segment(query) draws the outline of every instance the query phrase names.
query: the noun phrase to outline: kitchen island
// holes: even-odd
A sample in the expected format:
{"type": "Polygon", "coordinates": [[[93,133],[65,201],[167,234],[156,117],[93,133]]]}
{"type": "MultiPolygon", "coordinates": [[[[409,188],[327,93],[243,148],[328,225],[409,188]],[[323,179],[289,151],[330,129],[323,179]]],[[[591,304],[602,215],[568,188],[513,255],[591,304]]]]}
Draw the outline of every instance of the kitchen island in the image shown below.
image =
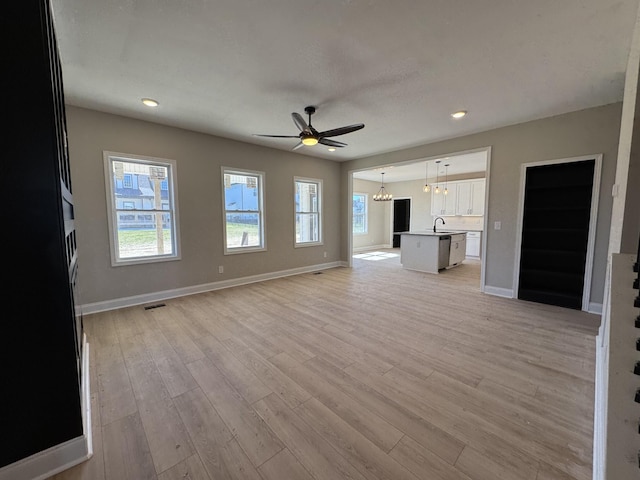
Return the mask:
{"type": "Polygon", "coordinates": [[[401,263],[403,268],[429,273],[440,273],[440,271],[460,265],[466,257],[466,232],[443,232],[420,231],[403,233],[401,239],[401,263]]]}

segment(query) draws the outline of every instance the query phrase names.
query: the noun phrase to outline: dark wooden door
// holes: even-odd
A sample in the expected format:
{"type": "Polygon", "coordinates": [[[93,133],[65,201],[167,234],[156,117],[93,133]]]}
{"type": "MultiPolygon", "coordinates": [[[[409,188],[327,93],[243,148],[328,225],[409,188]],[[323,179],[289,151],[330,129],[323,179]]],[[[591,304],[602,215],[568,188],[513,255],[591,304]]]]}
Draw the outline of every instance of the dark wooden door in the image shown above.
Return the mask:
{"type": "Polygon", "coordinates": [[[394,199],[393,220],[393,247],[396,248],[400,247],[401,233],[409,231],[410,227],[410,221],[411,199],[394,199]]]}
{"type": "Polygon", "coordinates": [[[520,299],[578,309],[582,308],[584,280],[589,231],[595,159],[576,162],[530,167],[526,171],[525,192],[518,297],[520,299]]]}

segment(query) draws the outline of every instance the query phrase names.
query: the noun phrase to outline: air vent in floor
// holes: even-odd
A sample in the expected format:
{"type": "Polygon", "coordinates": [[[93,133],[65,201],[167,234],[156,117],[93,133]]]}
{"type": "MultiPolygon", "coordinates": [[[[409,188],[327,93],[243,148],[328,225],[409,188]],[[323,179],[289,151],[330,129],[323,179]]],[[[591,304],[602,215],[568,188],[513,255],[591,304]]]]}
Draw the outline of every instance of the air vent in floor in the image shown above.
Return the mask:
{"type": "Polygon", "coordinates": [[[162,303],[158,303],[160,304],[149,305],[144,307],[145,310],[148,310],[157,308],[166,306],[166,304],[162,303]]]}

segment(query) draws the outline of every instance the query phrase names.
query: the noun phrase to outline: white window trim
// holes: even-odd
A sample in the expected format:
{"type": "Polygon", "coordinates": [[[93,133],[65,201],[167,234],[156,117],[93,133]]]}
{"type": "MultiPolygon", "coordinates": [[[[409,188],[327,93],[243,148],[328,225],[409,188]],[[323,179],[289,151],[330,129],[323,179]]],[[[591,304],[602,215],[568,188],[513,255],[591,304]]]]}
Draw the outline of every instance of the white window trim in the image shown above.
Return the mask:
{"type": "Polygon", "coordinates": [[[221,171],[222,216],[223,230],[222,228],[224,255],[231,255],[266,251],[267,249],[265,221],[266,217],[265,204],[265,194],[266,176],[265,172],[222,166],[221,171]],[[255,175],[259,177],[259,197],[260,233],[261,245],[256,247],[227,247],[227,236],[226,216],[227,212],[226,208],[224,174],[251,175],[255,175]]]}
{"type": "Polygon", "coordinates": [[[170,261],[181,260],[179,217],[177,182],[177,164],[175,160],[146,156],[108,151],[103,151],[103,158],[106,189],[106,201],[107,207],[110,253],[112,266],[122,266],[170,261]],[[174,242],[172,254],[122,259],[118,258],[117,245],[117,210],[115,204],[114,186],[111,164],[112,157],[126,161],[130,160],[141,163],[166,166],[170,172],[169,179],[170,204],[173,204],[172,219],[173,236],[174,242]]]}
{"type": "Polygon", "coordinates": [[[293,204],[294,215],[293,219],[294,223],[294,248],[317,246],[324,245],[323,238],[323,210],[322,206],[323,200],[323,180],[305,177],[294,176],[293,188],[294,200],[293,204]],[[297,212],[296,209],[295,200],[296,184],[297,182],[314,183],[318,185],[318,228],[319,230],[318,241],[308,242],[297,242],[295,232],[296,213],[316,213],[314,212],[297,212]]]}
{"type": "Polygon", "coordinates": [[[365,232],[353,232],[353,225],[352,228],[352,235],[361,236],[368,235],[368,223],[369,203],[368,205],[369,200],[369,196],[367,193],[359,192],[353,192],[351,197],[352,225],[356,224],[352,219],[356,216],[353,212],[353,196],[360,195],[365,197],[365,232]]]}

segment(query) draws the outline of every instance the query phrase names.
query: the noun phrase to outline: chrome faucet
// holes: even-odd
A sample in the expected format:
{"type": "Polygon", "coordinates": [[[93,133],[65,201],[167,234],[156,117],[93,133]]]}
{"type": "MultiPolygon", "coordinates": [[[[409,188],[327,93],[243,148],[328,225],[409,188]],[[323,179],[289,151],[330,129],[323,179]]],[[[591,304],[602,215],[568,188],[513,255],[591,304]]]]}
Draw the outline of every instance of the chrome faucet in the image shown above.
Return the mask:
{"type": "Polygon", "coordinates": [[[445,223],[444,219],[441,217],[436,217],[434,220],[433,232],[436,233],[436,224],[437,220],[441,220],[442,221],[442,225],[446,224],[445,223]]]}

